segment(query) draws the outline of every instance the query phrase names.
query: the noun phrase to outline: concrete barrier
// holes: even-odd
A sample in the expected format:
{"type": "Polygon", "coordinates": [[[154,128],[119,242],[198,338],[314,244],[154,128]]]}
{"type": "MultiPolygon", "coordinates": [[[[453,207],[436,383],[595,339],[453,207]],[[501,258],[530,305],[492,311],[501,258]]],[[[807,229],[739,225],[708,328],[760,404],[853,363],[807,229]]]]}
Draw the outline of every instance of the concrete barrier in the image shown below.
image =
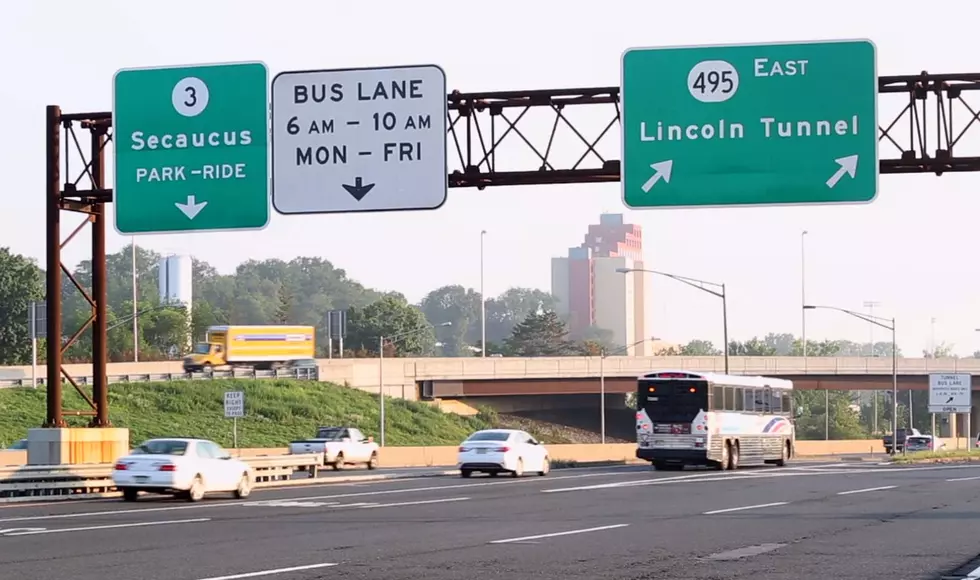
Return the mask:
{"type": "MultiPolygon", "coordinates": [[[[380,449],[380,462],[382,467],[394,468],[403,467],[436,467],[455,465],[458,446],[389,446],[380,449]]],[[[595,462],[600,461],[634,461],[636,445],[632,443],[622,444],[555,444],[547,445],[552,460],[559,461],[595,462]]],[[[862,454],[885,454],[881,440],[851,440],[807,441],[797,440],[795,453],[799,456],[828,456],[862,454]]],[[[235,455],[243,457],[280,456],[288,453],[288,448],[246,448],[230,451],[235,455]]],[[[26,451],[0,451],[0,466],[16,466],[26,464],[26,451]]],[[[967,440],[960,437],[958,448],[956,438],[942,439],[948,449],[965,449],[967,440]]]]}

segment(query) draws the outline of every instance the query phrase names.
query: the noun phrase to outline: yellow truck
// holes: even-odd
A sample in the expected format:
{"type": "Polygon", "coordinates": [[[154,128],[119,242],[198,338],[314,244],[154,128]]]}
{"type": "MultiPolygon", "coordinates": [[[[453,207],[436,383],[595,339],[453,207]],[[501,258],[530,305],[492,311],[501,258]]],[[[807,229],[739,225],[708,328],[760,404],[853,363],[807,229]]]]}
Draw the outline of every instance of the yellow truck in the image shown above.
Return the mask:
{"type": "Polygon", "coordinates": [[[298,361],[305,361],[315,358],[315,328],[311,326],[298,326],[276,325],[265,326],[251,325],[210,326],[205,341],[195,345],[190,353],[184,358],[183,365],[185,372],[209,371],[229,367],[248,367],[260,370],[276,369],[298,361]]]}

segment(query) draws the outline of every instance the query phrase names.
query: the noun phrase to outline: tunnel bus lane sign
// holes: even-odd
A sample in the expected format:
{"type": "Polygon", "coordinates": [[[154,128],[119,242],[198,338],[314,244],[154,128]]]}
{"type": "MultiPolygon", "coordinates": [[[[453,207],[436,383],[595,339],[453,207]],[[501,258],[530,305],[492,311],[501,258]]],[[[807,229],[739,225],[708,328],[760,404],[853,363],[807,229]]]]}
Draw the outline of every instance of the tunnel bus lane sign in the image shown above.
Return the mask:
{"type": "Polygon", "coordinates": [[[972,377],[969,373],[955,374],[931,373],[929,377],[929,413],[970,413],[972,400],[972,377]]]}
{"type": "Polygon", "coordinates": [[[123,235],[142,234],[263,229],[269,222],[268,68],[261,62],[237,63],[119,70],[113,78],[114,201],[115,229],[123,235]]]}
{"type": "Polygon", "coordinates": [[[878,152],[876,47],[870,40],[837,41],[628,49],[621,58],[622,143],[621,186],[624,204],[631,208],[708,207],[865,203],[873,201],[878,191],[878,152]]]}
{"type": "Polygon", "coordinates": [[[300,71],[288,71],[276,75],[272,82],[272,201],[274,209],[281,214],[314,214],[352,212],[424,210],[439,209],[448,196],[447,125],[448,110],[445,73],[438,65],[411,65],[376,68],[300,71]]]}

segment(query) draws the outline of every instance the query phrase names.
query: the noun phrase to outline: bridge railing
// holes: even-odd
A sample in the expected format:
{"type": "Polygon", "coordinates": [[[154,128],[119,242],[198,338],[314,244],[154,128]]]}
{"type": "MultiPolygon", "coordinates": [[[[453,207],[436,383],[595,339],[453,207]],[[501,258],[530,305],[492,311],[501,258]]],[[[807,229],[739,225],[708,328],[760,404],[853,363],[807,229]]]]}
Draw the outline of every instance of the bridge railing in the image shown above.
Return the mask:
{"type": "MultiPolygon", "coordinates": [[[[406,364],[406,374],[420,380],[456,379],[557,378],[598,377],[600,372],[600,357],[556,357],[522,358],[484,358],[434,359],[418,359],[406,364]]],[[[885,375],[892,373],[892,358],[844,357],[774,357],[731,357],[729,372],[733,374],[769,375],[793,374],[841,375],[858,374],[885,375]]],[[[607,357],[602,364],[606,376],[635,376],[652,371],[673,369],[721,373],[725,370],[723,357],[607,357]]],[[[980,374],[980,359],[898,359],[899,374],[960,373],[980,374]]]]}

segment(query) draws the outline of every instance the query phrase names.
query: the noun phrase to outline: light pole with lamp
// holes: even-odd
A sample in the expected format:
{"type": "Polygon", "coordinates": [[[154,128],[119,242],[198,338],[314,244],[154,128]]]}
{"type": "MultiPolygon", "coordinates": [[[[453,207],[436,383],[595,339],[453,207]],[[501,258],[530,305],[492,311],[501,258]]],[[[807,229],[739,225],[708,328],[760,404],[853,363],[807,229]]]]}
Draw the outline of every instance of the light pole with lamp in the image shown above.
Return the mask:
{"type": "Polygon", "coordinates": [[[801,324],[802,340],[802,355],[804,359],[804,370],[806,370],[807,365],[808,347],[807,343],[806,322],[806,246],[805,241],[809,231],[805,230],[801,232],[801,305],[805,307],[802,310],[801,324]]]}
{"type": "MultiPolygon", "coordinates": [[[[896,326],[894,316],[890,319],[868,315],[833,306],[826,306],[804,305],[805,310],[825,309],[838,311],[885,329],[891,331],[892,335],[892,438],[891,456],[896,454],[898,439],[898,423],[897,419],[898,395],[897,339],[896,334],[896,326]]],[[[829,422],[829,406],[826,410],[829,422]]],[[[905,449],[903,445],[903,454],[905,449]]]]}
{"type": "Polygon", "coordinates": [[[724,283],[716,283],[654,270],[633,268],[617,268],[615,272],[626,274],[633,272],[638,272],[658,275],[672,279],[715,296],[722,300],[722,306],[724,351],[724,362],[725,374],[729,374],[729,353],[726,287],[724,283]]]}
{"type": "MultiPolygon", "coordinates": [[[[424,326],[387,337],[383,336],[379,336],[379,439],[379,445],[383,447],[385,444],[385,420],[384,367],[384,348],[386,344],[394,344],[403,339],[428,330],[429,327],[424,326]]],[[[451,326],[452,322],[446,322],[432,326],[434,327],[442,327],[451,326]]]]}
{"type": "Polygon", "coordinates": [[[486,299],[484,291],[484,239],[487,233],[487,230],[481,230],[480,243],[480,284],[481,306],[481,357],[486,357],[487,350],[486,343],[486,299]]]}
{"type": "Polygon", "coordinates": [[[608,353],[604,348],[600,349],[600,366],[599,370],[600,388],[600,423],[601,443],[605,445],[606,431],[605,389],[605,384],[604,361],[606,357],[621,354],[633,347],[649,340],[656,340],[656,337],[650,337],[649,339],[645,338],[624,346],[622,346],[608,353]]]}

